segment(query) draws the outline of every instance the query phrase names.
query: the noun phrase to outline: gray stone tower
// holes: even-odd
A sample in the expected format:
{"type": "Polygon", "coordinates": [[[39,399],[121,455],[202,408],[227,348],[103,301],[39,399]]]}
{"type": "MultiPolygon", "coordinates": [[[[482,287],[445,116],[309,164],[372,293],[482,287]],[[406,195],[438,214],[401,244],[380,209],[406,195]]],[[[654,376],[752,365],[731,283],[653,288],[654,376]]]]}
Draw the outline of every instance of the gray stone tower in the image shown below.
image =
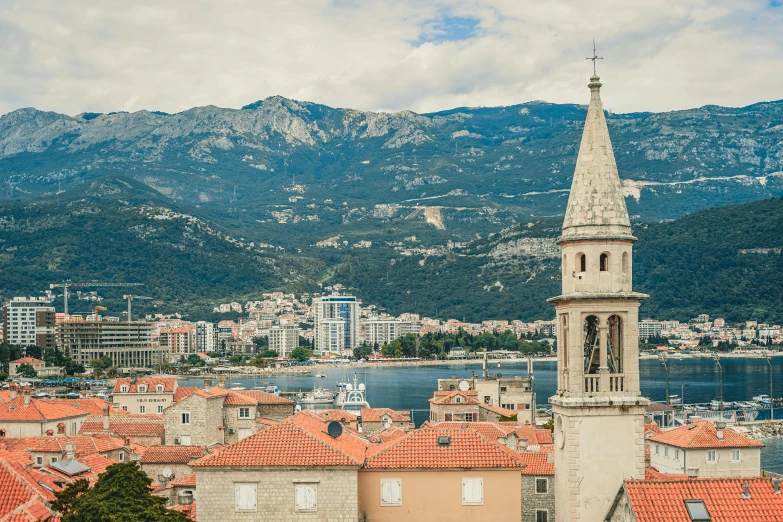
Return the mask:
{"type": "Polygon", "coordinates": [[[558,329],[558,383],[556,395],[548,399],[553,406],[555,429],[555,468],[556,520],[593,522],[603,519],[624,479],[644,478],[644,411],[648,401],[640,394],[638,362],[638,310],[640,301],[649,296],[632,291],[632,246],[637,238],[633,237],[600,97],[601,79],[595,74],[590,80],[591,97],[559,244],[562,252],[562,294],[549,300],[555,304],[558,329]]]}

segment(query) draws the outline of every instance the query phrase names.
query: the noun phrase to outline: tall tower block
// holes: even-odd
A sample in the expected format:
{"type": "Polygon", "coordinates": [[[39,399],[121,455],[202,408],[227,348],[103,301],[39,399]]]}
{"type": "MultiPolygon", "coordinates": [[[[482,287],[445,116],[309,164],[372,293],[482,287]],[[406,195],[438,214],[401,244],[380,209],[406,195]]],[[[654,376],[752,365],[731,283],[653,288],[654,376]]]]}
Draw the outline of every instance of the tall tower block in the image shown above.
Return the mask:
{"type": "Polygon", "coordinates": [[[649,401],[641,396],[638,363],[638,310],[640,301],[649,296],[632,291],[632,246],[637,238],[633,237],[600,97],[600,77],[592,75],[589,85],[591,97],[559,244],[562,252],[562,294],[548,300],[555,304],[558,329],[558,383],[556,395],[548,399],[553,406],[555,429],[555,467],[556,521],[602,521],[624,479],[644,478],[644,410],[649,401]]]}

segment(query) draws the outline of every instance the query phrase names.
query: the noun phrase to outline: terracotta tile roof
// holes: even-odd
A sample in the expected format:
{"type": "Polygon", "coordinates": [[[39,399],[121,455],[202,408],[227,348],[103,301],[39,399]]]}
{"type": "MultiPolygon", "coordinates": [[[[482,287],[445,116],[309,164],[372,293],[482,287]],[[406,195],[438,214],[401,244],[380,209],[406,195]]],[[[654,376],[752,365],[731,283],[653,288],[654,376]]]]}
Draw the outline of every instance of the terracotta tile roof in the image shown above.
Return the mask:
{"type": "MultiPolygon", "coordinates": [[[[243,390],[241,391],[231,391],[230,394],[238,394],[255,399],[257,404],[282,404],[293,405],[295,401],[259,390],[243,390]]],[[[214,393],[215,387],[209,392],[214,393]]]]}
{"type": "Polygon", "coordinates": [[[396,440],[400,438],[405,436],[408,432],[398,427],[393,426],[373,435],[371,438],[372,441],[376,441],[381,443],[385,443],[396,440]]]}
{"type": "Polygon", "coordinates": [[[141,377],[136,379],[136,383],[131,383],[131,378],[120,378],[115,382],[114,393],[120,393],[121,387],[123,384],[129,386],[129,393],[138,393],[138,385],[147,385],[147,393],[156,393],[156,387],[159,383],[164,385],[164,393],[170,393],[175,392],[177,385],[177,378],[151,377],[141,377]]]}
{"type": "Polygon", "coordinates": [[[449,430],[460,429],[464,426],[474,430],[486,438],[492,441],[496,441],[500,438],[505,436],[514,431],[514,427],[504,426],[498,423],[481,421],[479,422],[447,422],[429,423],[428,426],[432,429],[440,429],[449,430]]]}
{"type": "Polygon", "coordinates": [[[475,469],[520,468],[524,466],[518,454],[501,445],[492,442],[471,429],[440,430],[436,429],[424,429],[411,432],[371,455],[365,462],[365,468],[372,469],[475,469]],[[440,437],[449,437],[449,444],[439,444],[440,437]]]}
{"type": "Polygon", "coordinates": [[[280,421],[275,420],[261,417],[256,417],[256,422],[260,424],[264,424],[270,426],[274,425],[279,424],[280,421]]]}
{"type": "Polygon", "coordinates": [[[346,466],[353,467],[360,466],[364,458],[367,443],[344,428],[343,434],[336,439],[329,436],[326,431],[328,424],[311,412],[302,411],[276,425],[258,432],[219,452],[190,463],[191,467],[217,467],[230,466],[253,467],[276,467],[346,466]]]}
{"type": "Polygon", "coordinates": [[[429,402],[440,405],[449,404],[456,404],[457,397],[461,397],[459,404],[473,405],[482,404],[475,397],[475,396],[459,390],[455,390],[442,395],[437,392],[435,396],[429,399],[429,402]]]}
{"type": "Polygon", "coordinates": [[[53,404],[48,401],[30,398],[30,404],[25,406],[24,401],[24,397],[18,395],[17,398],[0,405],[0,421],[8,422],[31,421],[48,421],[72,418],[89,415],[88,412],[69,406],[65,406],[57,404],[53,404]]]}
{"type": "Polygon", "coordinates": [[[176,478],[168,483],[169,486],[194,487],[196,486],[196,477],[195,473],[191,473],[176,478]]]}
{"type": "MultiPolygon", "coordinates": [[[[164,432],[164,417],[160,415],[136,414],[126,414],[128,415],[110,416],[110,428],[109,433],[123,437],[138,436],[162,436],[164,432]]],[[[80,434],[88,434],[103,433],[103,416],[90,416],[84,422],[79,431],[80,434]]]]}
{"type": "Polygon", "coordinates": [[[141,459],[142,464],[163,463],[181,463],[186,464],[190,462],[192,458],[199,458],[204,456],[207,452],[205,447],[201,446],[163,445],[155,445],[148,447],[141,459]]]}
{"type": "Polygon", "coordinates": [[[518,458],[525,464],[525,468],[520,472],[524,475],[554,475],[555,472],[554,463],[549,461],[549,453],[532,452],[530,453],[521,453],[518,458]]]}
{"type": "Polygon", "coordinates": [[[344,410],[338,409],[329,409],[327,410],[320,410],[314,411],[317,415],[326,421],[339,421],[344,418],[348,422],[357,422],[357,416],[350,412],[344,410]]]}
{"type": "Polygon", "coordinates": [[[25,364],[36,364],[45,363],[45,361],[36,358],[30,357],[25,357],[18,359],[10,362],[12,363],[25,364]]]}
{"type": "Polygon", "coordinates": [[[46,399],[45,402],[56,405],[68,407],[88,412],[91,415],[102,415],[105,406],[110,406],[112,415],[127,414],[127,412],[112,407],[111,403],[99,398],[81,398],[79,399],[46,399]]]}
{"type": "Polygon", "coordinates": [[[685,425],[675,429],[663,432],[650,438],[650,441],[687,449],[698,448],[745,448],[764,447],[761,442],[742,435],[729,428],[725,428],[723,441],[717,438],[717,431],[714,424],[708,421],[700,421],[693,424],[685,425]]]}
{"type": "Polygon", "coordinates": [[[689,478],[687,474],[671,474],[663,473],[659,472],[656,468],[652,467],[646,467],[645,470],[645,480],[650,481],[677,481],[688,480],[689,478]]]}
{"type": "Polygon", "coordinates": [[[84,478],[88,480],[93,484],[98,480],[98,476],[105,471],[108,466],[119,463],[121,461],[106,457],[99,454],[91,454],[78,457],[75,460],[89,468],[90,470],[72,477],[59,471],[51,466],[44,467],[51,475],[56,477],[60,480],[74,480],[84,478]]]}
{"type": "Polygon", "coordinates": [[[0,520],[25,520],[35,521],[52,519],[54,513],[45,506],[44,502],[54,500],[54,495],[39,484],[37,478],[42,473],[32,470],[26,470],[21,466],[5,459],[0,454],[0,520]]]}
{"type": "Polygon", "coordinates": [[[538,440],[539,444],[554,444],[552,431],[546,429],[542,429],[536,428],[536,436],[538,440]]]}
{"type": "Polygon", "coordinates": [[[651,434],[654,435],[662,433],[662,431],[658,425],[657,423],[645,423],[644,428],[644,432],[645,436],[647,436],[651,434]]]}
{"type": "Polygon", "coordinates": [[[711,522],[770,522],[783,520],[783,495],[775,494],[771,478],[748,478],[694,479],[664,482],[654,481],[625,481],[624,488],[628,495],[637,522],[691,522],[684,503],[685,500],[702,500],[710,516],[711,522]],[[743,498],[743,484],[749,484],[750,498],[743,498]]]}
{"type": "Polygon", "coordinates": [[[178,387],[174,395],[173,400],[175,403],[185,398],[202,389],[203,388],[197,387],[178,387]]]}
{"type": "Polygon", "coordinates": [[[103,434],[96,435],[64,435],[16,438],[4,438],[3,442],[11,452],[41,452],[65,454],[67,442],[73,442],[76,446],[76,456],[107,452],[121,449],[124,445],[124,439],[103,434]]]}
{"type": "Polygon", "coordinates": [[[464,395],[469,396],[478,397],[478,391],[474,390],[464,390],[466,391],[458,390],[450,390],[446,391],[442,390],[437,390],[432,394],[436,397],[440,397],[447,396],[454,393],[456,391],[464,395]]]}
{"type": "Polygon", "coordinates": [[[381,422],[384,416],[389,416],[393,422],[410,422],[411,414],[407,411],[398,411],[387,408],[363,408],[361,411],[362,422],[381,422]]]}
{"type": "Polygon", "coordinates": [[[187,516],[189,520],[196,521],[197,519],[197,501],[194,500],[192,504],[188,505],[179,505],[168,508],[172,510],[181,512],[187,516]]]}
{"type": "Polygon", "coordinates": [[[225,399],[224,405],[229,406],[247,406],[251,405],[255,406],[259,403],[256,399],[245,394],[245,391],[240,392],[234,391],[229,391],[225,399]]]}
{"type": "Polygon", "coordinates": [[[517,415],[517,411],[505,409],[500,407],[486,404],[482,403],[479,403],[479,407],[485,409],[489,410],[504,417],[512,417],[517,415]]]}

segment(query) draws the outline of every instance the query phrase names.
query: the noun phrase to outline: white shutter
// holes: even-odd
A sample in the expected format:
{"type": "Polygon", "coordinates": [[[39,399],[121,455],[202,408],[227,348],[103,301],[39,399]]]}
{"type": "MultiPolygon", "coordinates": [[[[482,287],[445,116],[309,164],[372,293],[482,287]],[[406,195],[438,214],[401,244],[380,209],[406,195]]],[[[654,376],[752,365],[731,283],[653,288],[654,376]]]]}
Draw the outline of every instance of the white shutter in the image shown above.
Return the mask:
{"type": "Polygon", "coordinates": [[[251,429],[252,428],[239,428],[238,433],[238,440],[241,440],[245,438],[250,436],[252,434],[251,429]]]}
{"type": "Polygon", "coordinates": [[[463,478],[462,486],[463,498],[463,505],[483,505],[483,478],[463,478]]]}
{"type": "Polygon", "coordinates": [[[296,511],[316,511],[317,507],[317,484],[296,484],[295,489],[295,493],[296,511]]]}
{"type": "Polygon", "coordinates": [[[256,484],[242,484],[240,483],[235,485],[236,503],[236,509],[243,511],[256,510],[256,505],[257,495],[256,484]]]}
{"type": "Polygon", "coordinates": [[[181,435],[180,437],[181,441],[181,445],[183,445],[187,446],[191,445],[191,436],[189,435],[181,435]]]}
{"type": "Polygon", "coordinates": [[[391,481],[392,491],[392,502],[396,505],[401,505],[401,480],[398,479],[391,481]]]}
{"type": "Polygon", "coordinates": [[[401,479],[381,479],[381,506],[401,506],[401,479]]]}

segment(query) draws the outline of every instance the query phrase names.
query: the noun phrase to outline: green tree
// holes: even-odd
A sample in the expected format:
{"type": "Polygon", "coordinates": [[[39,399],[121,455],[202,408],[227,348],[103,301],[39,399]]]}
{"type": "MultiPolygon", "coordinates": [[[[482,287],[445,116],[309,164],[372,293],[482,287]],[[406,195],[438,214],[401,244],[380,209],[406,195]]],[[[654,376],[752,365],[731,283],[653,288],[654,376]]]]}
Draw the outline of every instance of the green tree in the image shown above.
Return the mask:
{"type": "Polygon", "coordinates": [[[0,372],[0,382],[4,381],[8,379],[8,374],[4,372],[0,372]]]}
{"type": "Polygon", "coordinates": [[[199,366],[197,367],[203,366],[206,364],[204,360],[197,354],[189,354],[186,360],[186,364],[187,364],[191,366],[199,366]]]}
{"type": "Polygon", "coordinates": [[[22,364],[17,367],[17,373],[23,377],[32,379],[37,377],[37,372],[31,365],[27,364],[22,364]]]}
{"type": "Polygon", "coordinates": [[[252,341],[258,351],[262,351],[269,346],[268,336],[256,336],[252,338],[252,341]]]}
{"type": "Polygon", "coordinates": [[[63,515],[62,522],[112,522],[116,521],[131,522],[187,522],[187,517],[183,513],[167,509],[165,499],[150,494],[151,479],[133,462],[110,465],[99,477],[93,488],[89,490],[86,481],[76,481],[60,492],[55,494],[56,500],[54,504],[63,515]]]}
{"type": "Polygon", "coordinates": [[[364,359],[368,358],[374,354],[373,348],[367,345],[361,345],[353,350],[353,359],[357,360],[364,359]]]}
{"type": "Polygon", "coordinates": [[[274,350],[266,349],[259,353],[257,357],[264,358],[277,358],[279,355],[278,351],[274,350]]]}
{"type": "Polygon", "coordinates": [[[243,361],[243,357],[239,355],[231,355],[228,359],[231,364],[237,365],[242,363],[243,361]]]}
{"type": "Polygon", "coordinates": [[[99,358],[91,360],[91,364],[92,368],[100,372],[107,370],[113,366],[113,362],[110,356],[106,355],[99,358]]]}
{"type": "Polygon", "coordinates": [[[399,358],[403,355],[401,343],[398,339],[396,339],[390,343],[384,345],[381,349],[381,353],[384,357],[399,358]]]}
{"type": "Polygon", "coordinates": [[[302,346],[299,346],[291,351],[290,358],[300,362],[306,361],[311,358],[312,352],[308,349],[302,346]]]}

